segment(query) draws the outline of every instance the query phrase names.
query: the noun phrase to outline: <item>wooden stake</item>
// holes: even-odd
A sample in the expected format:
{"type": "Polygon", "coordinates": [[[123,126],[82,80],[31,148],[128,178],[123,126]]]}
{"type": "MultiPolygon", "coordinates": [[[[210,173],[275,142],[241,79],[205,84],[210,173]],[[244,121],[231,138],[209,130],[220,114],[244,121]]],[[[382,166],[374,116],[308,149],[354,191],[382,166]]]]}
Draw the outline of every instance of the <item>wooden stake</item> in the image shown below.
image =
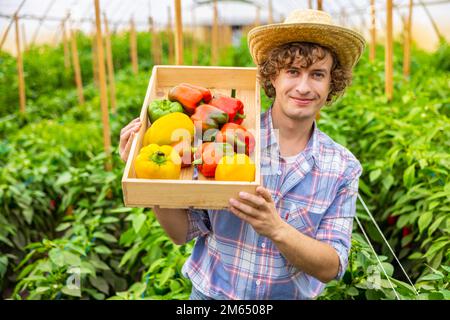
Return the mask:
{"type": "Polygon", "coordinates": [[[175,12],[175,52],[176,64],[178,65],[182,65],[183,63],[183,36],[182,23],[181,4],[181,0],[174,0],[175,12]]]}
{"type": "Polygon", "coordinates": [[[313,9],[312,0],[308,0],[308,7],[309,9],[313,9]]]}
{"type": "Polygon", "coordinates": [[[25,113],[26,98],[25,93],[25,85],[23,69],[23,65],[22,54],[20,46],[19,24],[18,17],[16,14],[14,17],[15,23],[16,39],[17,61],[17,65],[19,88],[19,105],[20,111],[21,113],[25,113]]]}
{"type": "Polygon", "coordinates": [[[78,97],[78,101],[80,105],[84,104],[84,100],[83,89],[82,80],[79,61],[77,47],[77,43],[76,32],[75,30],[71,30],[71,37],[72,59],[72,63],[74,67],[75,81],[77,88],[78,97]]]}
{"type": "Polygon", "coordinates": [[[27,46],[26,33],[25,33],[26,31],[25,24],[22,23],[22,29],[21,27],[22,31],[22,36],[23,50],[24,52],[27,51],[27,46]]]}
{"type": "Polygon", "coordinates": [[[385,93],[388,101],[391,101],[393,97],[393,26],[392,11],[393,7],[392,4],[392,0],[387,0],[386,13],[386,34],[385,57],[385,93]]]}
{"type": "Polygon", "coordinates": [[[130,51],[132,66],[133,73],[136,74],[138,73],[138,65],[137,44],[137,39],[134,20],[135,19],[131,18],[130,23],[130,51]]]}
{"type": "Polygon", "coordinates": [[[323,0],[317,0],[317,9],[319,10],[323,10],[322,1],[323,0]]]}
{"type": "Polygon", "coordinates": [[[196,22],[195,9],[193,9],[192,12],[192,65],[197,65],[198,61],[198,50],[196,38],[196,22]]]}
{"type": "Polygon", "coordinates": [[[67,39],[66,26],[66,20],[63,20],[62,23],[62,37],[63,41],[64,57],[64,64],[66,69],[69,69],[70,67],[70,53],[67,39]]]}
{"type": "Polygon", "coordinates": [[[256,11],[255,18],[254,27],[260,26],[260,7],[256,7],[256,11]]]}
{"type": "Polygon", "coordinates": [[[375,4],[375,0],[371,0],[370,4],[371,20],[371,27],[370,32],[371,36],[369,54],[369,61],[373,62],[374,60],[375,62],[376,52],[376,27],[375,4]]]}
{"type": "Polygon", "coordinates": [[[100,16],[99,0],[94,0],[95,4],[95,12],[97,52],[98,60],[99,74],[100,96],[100,100],[102,115],[104,148],[107,158],[105,165],[105,171],[112,171],[111,144],[110,130],[109,121],[109,116],[107,102],[107,92],[105,72],[104,58],[104,54],[102,40],[102,34],[100,16]]]}
{"type": "Polygon", "coordinates": [[[211,65],[217,65],[218,63],[218,17],[217,0],[213,0],[213,16],[212,37],[212,44],[211,61],[211,65]]]}
{"type": "Polygon", "coordinates": [[[19,15],[18,14],[23,5],[25,4],[26,0],[23,0],[16,11],[15,12],[8,25],[2,37],[0,44],[0,50],[1,50],[5,42],[8,35],[9,31],[11,27],[15,21],[15,17],[19,15]]]}
{"type": "Polygon", "coordinates": [[[92,60],[93,74],[94,80],[94,84],[97,88],[99,84],[98,75],[98,63],[97,52],[96,35],[95,28],[94,31],[92,35],[91,40],[92,47],[91,48],[92,60]]]}
{"type": "Polygon", "coordinates": [[[114,69],[112,51],[111,41],[108,22],[106,14],[104,14],[105,37],[106,51],[107,72],[108,76],[109,92],[110,96],[111,108],[112,113],[117,114],[116,105],[116,95],[115,84],[114,69]]]}
{"type": "Polygon", "coordinates": [[[273,11],[272,0],[267,0],[269,1],[268,6],[268,22],[269,24],[273,24],[273,11]]]}
{"type": "Polygon", "coordinates": [[[154,22],[152,17],[149,17],[148,22],[149,20],[149,32],[151,36],[151,48],[150,52],[153,58],[153,61],[154,65],[160,65],[161,63],[161,50],[159,40],[159,36],[155,29],[154,22]]]}
{"type": "Polygon", "coordinates": [[[168,45],[169,53],[168,51],[169,57],[168,56],[169,64],[172,64],[174,61],[174,46],[173,42],[172,23],[172,18],[171,9],[169,5],[167,8],[168,15],[167,34],[168,45]]]}
{"type": "Polygon", "coordinates": [[[403,69],[403,74],[405,79],[409,78],[410,72],[411,50],[412,27],[412,20],[413,2],[414,1],[410,0],[409,3],[408,17],[405,20],[404,45],[403,69]]]}

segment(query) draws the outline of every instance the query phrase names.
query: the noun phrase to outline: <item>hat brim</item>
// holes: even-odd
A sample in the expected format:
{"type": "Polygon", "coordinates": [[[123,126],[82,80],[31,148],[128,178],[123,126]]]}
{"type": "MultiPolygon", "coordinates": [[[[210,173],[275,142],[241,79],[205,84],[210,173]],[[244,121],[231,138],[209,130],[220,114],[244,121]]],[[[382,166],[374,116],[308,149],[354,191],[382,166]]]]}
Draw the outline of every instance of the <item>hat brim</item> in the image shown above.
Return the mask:
{"type": "Polygon", "coordinates": [[[281,24],[274,24],[261,26],[251,29],[248,35],[248,45],[252,58],[257,65],[264,63],[267,59],[268,54],[270,50],[280,45],[292,42],[307,42],[316,43],[322,46],[326,47],[335,52],[343,68],[352,69],[359,59],[363,52],[365,47],[365,40],[360,34],[350,29],[334,25],[314,23],[295,23],[289,24],[283,23],[281,24]]]}

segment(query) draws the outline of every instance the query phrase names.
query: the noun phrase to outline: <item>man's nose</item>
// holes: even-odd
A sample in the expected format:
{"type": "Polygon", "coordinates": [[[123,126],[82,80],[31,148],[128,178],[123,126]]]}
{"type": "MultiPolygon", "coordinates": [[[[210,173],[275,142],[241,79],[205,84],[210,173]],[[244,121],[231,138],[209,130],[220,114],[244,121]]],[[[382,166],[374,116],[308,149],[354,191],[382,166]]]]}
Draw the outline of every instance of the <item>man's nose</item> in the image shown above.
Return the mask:
{"type": "Polygon", "coordinates": [[[296,91],[301,95],[309,94],[311,90],[311,89],[308,76],[306,73],[303,73],[298,79],[296,86],[296,91]]]}

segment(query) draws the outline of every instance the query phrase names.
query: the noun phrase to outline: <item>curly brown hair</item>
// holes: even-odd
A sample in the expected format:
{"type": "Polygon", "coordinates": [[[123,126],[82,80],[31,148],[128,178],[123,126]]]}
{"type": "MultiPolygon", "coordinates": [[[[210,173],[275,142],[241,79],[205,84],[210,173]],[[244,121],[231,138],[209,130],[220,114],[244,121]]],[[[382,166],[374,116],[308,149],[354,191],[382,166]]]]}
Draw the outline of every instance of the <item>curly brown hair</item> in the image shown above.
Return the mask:
{"type": "Polygon", "coordinates": [[[276,94],[275,89],[270,81],[279,75],[280,71],[289,68],[294,64],[298,63],[301,67],[306,68],[318,61],[323,60],[328,53],[333,57],[333,63],[331,69],[331,77],[330,92],[325,103],[330,104],[334,98],[342,95],[346,87],[351,84],[352,76],[352,71],[347,69],[342,68],[335,53],[331,50],[316,43],[302,42],[292,42],[276,47],[269,52],[267,60],[258,66],[258,78],[266,94],[270,98],[274,98],[276,94]]]}

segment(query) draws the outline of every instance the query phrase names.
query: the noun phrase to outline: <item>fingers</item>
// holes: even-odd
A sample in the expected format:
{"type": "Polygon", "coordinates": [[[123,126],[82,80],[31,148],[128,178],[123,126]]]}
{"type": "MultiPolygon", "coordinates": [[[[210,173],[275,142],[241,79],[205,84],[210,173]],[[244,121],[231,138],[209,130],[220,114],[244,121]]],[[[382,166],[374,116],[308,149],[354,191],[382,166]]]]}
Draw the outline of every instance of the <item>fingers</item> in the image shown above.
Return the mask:
{"type": "Polygon", "coordinates": [[[239,218],[246,222],[250,224],[252,224],[254,223],[254,219],[250,216],[244,213],[238,209],[237,209],[234,207],[230,207],[230,211],[239,218]]]}
{"type": "Polygon", "coordinates": [[[140,123],[138,123],[133,126],[129,128],[120,135],[120,141],[119,146],[121,151],[124,148],[127,143],[132,132],[136,133],[137,132],[139,131],[140,127],[140,123]]]}
{"type": "Polygon", "coordinates": [[[257,186],[256,192],[264,198],[267,202],[272,203],[273,201],[271,193],[265,188],[261,186],[259,186],[258,188],[257,186]]]}
{"type": "Polygon", "coordinates": [[[127,142],[124,149],[121,154],[121,159],[125,162],[127,161],[130,151],[133,139],[134,139],[135,134],[136,133],[132,132],[130,138],[127,142]]]}
{"type": "Polygon", "coordinates": [[[245,192],[240,192],[239,195],[240,198],[247,201],[257,209],[261,209],[266,206],[266,201],[263,197],[255,195],[245,192]]]}
{"type": "Polygon", "coordinates": [[[243,213],[250,216],[254,217],[258,216],[258,213],[254,211],[254,208],[235,199],[231,198],[229,202],[231,206],[231,208],[237,209],[243,213]]]}
{"type": "Polygon", "coordinates": [[[132,121],[123,128],[121,130],[120,135],[121,135],[130,128],[134,126],[135,124],[140,123],[140,119],[139,117],[132,120],[132,121]]]}

